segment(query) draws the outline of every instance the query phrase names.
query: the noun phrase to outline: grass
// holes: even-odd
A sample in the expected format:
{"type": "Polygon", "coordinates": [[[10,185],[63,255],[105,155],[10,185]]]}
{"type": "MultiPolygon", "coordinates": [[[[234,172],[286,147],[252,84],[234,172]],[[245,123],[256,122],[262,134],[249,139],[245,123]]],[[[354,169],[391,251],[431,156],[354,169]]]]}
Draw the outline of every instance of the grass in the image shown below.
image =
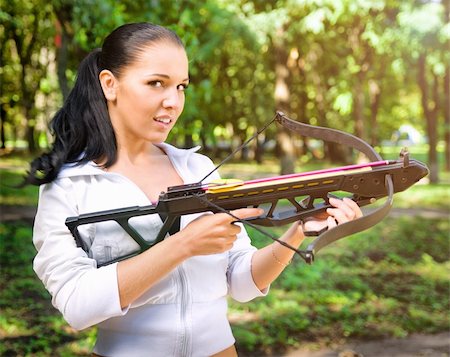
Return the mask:
{"type": "MultiPolygon", "coordinates": [[[[297,258],[272,286],[268,297],[256,300],[244,305],[231,302],[230,311],[236,322],[233,329],[241,351],[252,351],[257,355],[283,350],[288,347],[297,347],[306,343],[319,344],[330,344],[345,338],[372,339],[386,337],[404,337],[412,333],[432,333],[448,330],[450,325],[449,314],[450,309],[449,282],[450,263],[448,259],[450,223],[448,219],[437,219],[423,220],[416,217],[403,217],[399,219],[389,219],[367,231],[339,241],[319,252],[313,265],[309,266],[297,258]],[[250,310],[252,319],[246,319],[250,310]]],[[[267,244],[267,238],[259,236],[257,232],[252,232],[253,241],[258,247],[267,244]]]]}
{"type": "Polygon", "coordinates": [[[422,185],[418,184],[418,185],[413,186],[406,191],[395,194],[394,203],[394,207],[403,208],[432,209],[438,209],[446,211],[450,214],[450,184],[444,184],[422,185]]]}
{"type": "Polygon", "coordinates": [[[80,333],[75,331],[68,326],[57,311],[50,304],[51,297],[37,278],[32,269],[32,260],[35,254],[34,248],[31,242],[32,231],[29,222],[18,221],[0,224],[0,260],[1,264],[0,285],[0,336],[2,340],[0,344],[0,356],[65,356],[88,355],[95,337],[95,328],[80,333]]]}
{"type": "Polygon", "coordinates": [[[0,170],[0,204],[9,205],[16,205],[33,206],[37,204],[38,196],[38,188],[34,186],[27,186],[23,188],[19,189],[13,186],[18,185],[21,181],[23,174],[23,170],[17,169],[11,169],[7,170],[0,170]]]}
{"type": "MultiPolygon", "coordinates": [[[[449,243],[450,221],[445,215],[441,218],[427,219],[417,216],[403,216],[399,218],[388,218],[369,230],[339,241],[319,252],[313,265],[307,265],[297,258],[273,285],[267,297],[243,304],[230,301],[230,318],[240,355],[264,355],[307,344],[313,346],[332,343],[350,338],[373,339],[383,337],[403,337],[415,332],[430,333],[448,330],[450,326],[449,314],[450,308],[450,278],[449,243]]],[[[95,337],[95,327],[79,333],[70,328],[51,304],[51,298],[31,269],[35,252],[31,242],[32,233],[30,221],[15,221],[0,223],[0,356],[89,356],[95,337]]],[[[10,187],[19,182],[24,170],[24,157],[2,157],[0,168],[0,203],[4,205],[36,205],[38,189],[32,186],[20,191],[10,187]]],[[[394,207],[436,209],[447,212],[450,199],[450,184],[443,183],[438,185],[417,184],[404,193],[395,194],[394,207]]],[[[254,165],[232,162],[221,169],[222,176],[246,178],[276,175],[278,167],[275,161],[268,161],[256,170],[254,165]]],[[[249,229],[255,246],[263,246],[269,243],[267,238],[249,229]]],[[[305,171],[321,167],[307,164],[300,170],[305,171]]]]}
{"type": "MultiPolygon", "coordinates": [[[[299,259],[295,259],[291,265],[273,285],[268,297],[243,304],[230,301],[230,315],[239,350],[243,354],[262,355],[307,343],[325,344],[348,338],[372,339],[382,337],[402,337],[415,332],[432,333],[447,330],[449,326],[449,275],[450,263],[448,259],[450,223],[445,219],[421,220],[415,217],[405,217],[398,219],[390,219],[365,232],[340,241],[318,253],[316,261],[313,265],[306,265],[299,259]]],[[[0,279],[0,335],[3,341],[0,345],[0,356],[26,355],[41,356],[87,356],[95,338],[95,328],[80,332],[73,331],[64,321],[58,312],[51,307],[50,297],[32,271],[32,259],[35,253],[31,243],[31,228],[28,222],[15,222],[0,225],[0,260],[2,264],[0,279]]],[[[267,238],[250,231],[255,245],[262,246],[268,243],[267,238]]]]}

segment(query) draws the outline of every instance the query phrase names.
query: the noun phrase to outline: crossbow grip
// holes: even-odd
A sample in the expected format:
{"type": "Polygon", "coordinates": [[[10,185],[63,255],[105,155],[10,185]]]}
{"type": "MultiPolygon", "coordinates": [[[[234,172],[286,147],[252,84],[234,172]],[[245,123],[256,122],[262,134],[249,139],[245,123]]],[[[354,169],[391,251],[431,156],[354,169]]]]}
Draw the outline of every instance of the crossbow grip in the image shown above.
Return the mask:
{"type": "Polygon", "coordinates": [[[317,252],[324,247],[339,239],[367,229],[373,226],[385,218],[392,208],[394,191],[394,187],[391,175],[386,175],[385,179],[385,183],[387,190],[387,197],[386,201],[383,205],[372,212],[357,219],[339,225],[330,230],[328,230],[318,236],[306,249],[306,257],[305,261],[310,264],[314,261],[314,257],[317,252]]]}

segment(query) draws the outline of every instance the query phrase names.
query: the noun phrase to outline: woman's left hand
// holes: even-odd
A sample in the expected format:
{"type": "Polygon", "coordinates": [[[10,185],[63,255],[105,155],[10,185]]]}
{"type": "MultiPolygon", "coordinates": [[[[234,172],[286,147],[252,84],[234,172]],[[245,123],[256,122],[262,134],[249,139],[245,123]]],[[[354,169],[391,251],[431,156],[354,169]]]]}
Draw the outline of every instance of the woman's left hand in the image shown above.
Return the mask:
{"type": "MultiPolygon", "coordinates": [[[[280,240],[289,245],[296,248],[300,246],[305,237],[304,232],[313,231],[319,232],[325,228],[332,229],[338,225],[358,218],[362,216],[361,208],[352,200],[348,198],[341,199],[331,198],[329,200],[331,206],[325,212],[316,216],[302,225],[296,222],[280,237],[280,240]]],[[[252,275],[257,287],[262,290],[269,286],[279,275],[289,263],[293,256],[294,252],[281,244],[273,243],[260,249],[253,255],[252,264],[252,275]]]]}
{"type": "Polygon", "coordinates": [[[333,208],[329,208],[326,210],[326,214],[316,216],[316,219],[312,219],[305,222],[303,226],[303,232],[314,231],[320,231],[324,228],[332,229],[333,228],[340,224],[359,218],[363,215],[361,210],[357,203],[352,200],[348,198],[339,199],[335,198],[330,198],[329,201],[333,208]]]}

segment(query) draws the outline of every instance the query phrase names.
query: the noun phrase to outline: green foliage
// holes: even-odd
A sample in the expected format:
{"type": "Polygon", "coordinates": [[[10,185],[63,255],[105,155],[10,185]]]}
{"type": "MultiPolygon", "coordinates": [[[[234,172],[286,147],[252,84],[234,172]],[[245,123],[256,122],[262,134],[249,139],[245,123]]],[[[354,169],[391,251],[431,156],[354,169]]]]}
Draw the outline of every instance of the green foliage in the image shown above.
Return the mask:
{"type": "Polygon", "coordinates": [[[450,189],[449,184],[434,184],[432,185],[422,185],[414,186],[404,192],[395,195],[395,207],[423,209],[423,208],[440,209],[450,213],[450,209],[449,205],[450,199],[450,189]]]}
{"type": "MultiPolygon", "coordinates": [[[[42,118],[39,114],[45,111],[45,105],[41,102],[37,104],[36,97],[48,90],[51,82],[48,78],[48,68],[53,59],[50,54],[55,30],[52,21],[52,8],[49,3],[41,0],[25,1],[10,0],[2,3],[0,10],[0,38],[1,56],[0,81],[1,85],[0,96],[2,134],[1,141],[5,137],[14,144],[18,138],[26,138],[30,149],[34,148],[36,140],[30,132],[37,126],[43,125],[42,118]]],[[[7,144],[3,142],[2,148],[7,144]]]]}
{"type": "MultiPolygon", "coordinates": [[[[448,259],[450,222],[447,218],[427,219],[414,215],[388,219],[370,230],[339,241],[319,252],[315,263],[309,267],[296,258],[272,286],[268,296],[242,305],[231,301],[230,317],[240,352],[262,354],[309,342],[331,343],[347,338],[401,337],[416,332],[430,333],[444,330],[448,327],[449,291],[449,272],[450,264],[448,259]]],[[[73,356],[89,354],[95,339],[96,329],[79,332],[72,330],[50,303],[50,296],[32,271],[32,261],[35,251],[31,241],[32,232],[29,222],[16,221],[0,224],[0,333],[3,337],[0,354],[5,355],[73,356]]],[[[1,204],[36,204],[37,190],[34,186],[23,191],[6,187],[19,183],[27,157],[3,156],[1,169],[1,204]]],[[[411,208],[448,210],[449,185],[416,185],[404,193],[396,194],[395,206],[411,208]]],[[[276,175],[276,166],[269,160],[257,169],[252,165],[234,162],[221,168],[223,176],[246,178],[276,175]]],[[[261,247],[269,244],[268,238],[249,229],[254,245],[261,247]]],[[[304,171],[321,168],[315,163],[298,168],[304,171]]],[[[280,234],[283,229],[275,229],[273,234],[280,234]]]]}
{"type": "Polygon", "coordinates": [[[62,355],[71,356],[83,354],[88,355],[93,343],[93,329],[80,333],[69,328],[60,315],[50,304],[50,296],[41,283],[36,277],[32,269],[32,259],[35,254],[34,248],[31,242],[32,232],[28,223],[18,221],[13,223],[0,224],[0,259],[1,263],[0,286],[0,333],[2,340],[0,347],[0,355],[5,356],[20,355],[49,356],[62,355]],[[74,346],[73,341],[77,341],[74,346]]]}
{"type": "MultiPolygon", "coordinates": [[[[375,144],[388,139],[402,123],[411,123],[425,134],[426,130],[420,91],[417,85],[417,55],[426,50],[428,71],[427,79],[431,84],[435,78],[442,78],[449,60],[449,53],[446,46],[449,36],[443,4],[438,2],[358,1],[347,0],[305,1],[290,0],[272,1],[211,0],[200,2],[185,1],[89,1],[54,0],[48,3],[34,0],[26,2],[10,1],[0,10],[3,67],[0,72],[2,85],[1,104],[6,133],[6,145],[17,146],[27,137],[25,124],[38,130],[34,139],[45,146],[48,140],[45,128],[49,119],[61,102],[57,87],[64,76],[72,84],[79,62],[87,52],[100,45],[104,36],[117,26],[130,21],[149,21],[167,26],[177,32],[185,43],[191,62],[191,86],[187,93],[186,108],[178,126],[173,131],[169,141],[182,146],[200,143],[214,152],[224,142],[235,145],[244,140],[272,116],[276,106],[274,92],[280,65],[287,74],[288,99],[283,108],[294,119],[353,132],[375,144]],[[21,65],[18,54],[27,52],[18,50],[13,37],[14,28],[26,44],[36,41],[30,48],[31,66],[21,65]],[[36,87],[33,103],[24,104],[24,91],[36,87]],[[60,57],[61,39],[67,42],[67,63],[60,57]],[[37,31],[27,31],[37,18],[37,31]],[[25,74],[26,86],[16,79],[25,74]],[[218,139],[214,134],[218,127],[223,135],[218,139]],[[52,64],[60,65],[53,70],[52,64]]],[[[274,128],[269,128],[265,140],[274,138],[274,128]]],[[[436,103],[445,107],[446,98],[436,103]]],[[[311,156],[306,150],[302,161],[311,156]]],[[[445,131],[441,125],[439,136],[445,131]]]]}
{"type": "MultiPolygon", "coordinates": [[[[429,81],[438,83],[449,63],[448,41],[450,24],[445,19],[442,2],[395,1],[313,0],[244,1],[240,0],[174,1],[111,1],[5,1],[0,10],[0,33],[2,66],[0,70],[2,119],[8,146],[17,146],[26,136],[27,126],[36,127],[41,143],[47,143],[45,127],[51,115],[61,103],[55,70],[56,35],[60,35],[61,25],[56,19],[66,19],[72,38],[68,42],[70,58],[64,73],[73,81],[79,61],[90,50],[100,45],[103,37],[118,25],[131,21],[150,21],[170,27],[183,38],[191,61],[191,86],[187,93],[187,108],[169,140],[180,145],[188,138],[215,148],[219,141],[241,141],[270,118],[275,108],[274,90],[276,81],[275,67],[281,64],[288,73],[289,102],[287,106],[290,117],[355,133],[355,108],[358,94],[362,94],[363,130],[360,134],[364,139],[373,138],[375,143],[390,139],[393,131],[408,122],[426,134],[420,91],[417,86],[417,57],[426,50],[429,81]],[[24,42],[18,48],[13,34],[24,42]],[[368,119],[376,116],[376,126],[368,119]]],[[[267,298],[243,305],[232,304],[233,328],[241,351],[269,352],[307,341],[333,341],[349,337],[403,336],[415,332],[432,332],[448,329],[449,294],[448,219],[432,219],[413,216],[388,219],[373,229],[338,242],[320,252],[314,265],[308,267],[296,260],[273,286],[267,298]]],[[[71,330],[49,303],[50,298],[31,270],[33,252],[29,222],[0,224],[0,315],[1,355],[88,355],[95,336],[95,328],[79,334],[71,330]]],[[[395,197],[395,207],[410,209],[439,209],[448,212],[450,199],[449,184],[417,185],[395,197]]],[[[14,189],[23,172],[21,158],[17,166],[12,158],[3,156],[0,177],[0,205],[36,205],[37,188],[14,189]]],[[[278,160],[268,159],[256,169],[250,165],[232,162],[221,170],[226,177],[252,178],[278,174],[278,160]]],[[[299,170],[306,171],[328,163],[308,162],[312,152],[303,152],[299,170]]],[[[426,163],[429,147],[419,147],[412,156],[426,163]]],[[[380,150],[385,158],[397,158],[398,148],[385,147],[380,150]]],[[[259,246],[267,245],[267,239],[254,233],[254,243],[259,246]]],[[[265,139],[274,135],[271,127],[265,139]]],[[[448,105],[448,97],[441,102],[448,105]]],[[[439,133],[445,132],[442,124],[439,133]]]]}
{"type": "MultiPolygon", "coordinates": [[[[308,342],[332,343],[337,338],[358,338],[403,337],[416,332],[430,333],[446,330],[450,322],[448,312],[450,307],[449,288],[449,275],[450,263],[448,259],[450,222],[446,219],[427,220],[406,216],[400,219],[388,219],[370,230],[340,241],[318,253],[314,265],[308,266],[296,259],[272,286],[268,297],[243,305],[231,302],[231,315],[242,317],[235,320],[233,327],[240,349],[256,351],[260,354],[308,342]],[[248,311],[254,312],[251,319],[245,319],[248,311]]],[[[256,245],[267,245],[267,238],[259,236],[257,232],[251,232],[256,245]]]]}
{"type": "Polygon", "coordinates": [[[30,156],[15,155],[11,154],[12,155],[5,155],[1,156],[0,171],[0,205],[13,205],[34,206],[37,204],[38,194],[38,188],[34,186],[27,186],[23,188],[17,188],[18,185],[22,183],[25,172],[25,169],[31,160],[30,156]]]}
{"type": "Polygon", "coordinates": [[[38,189],[33,186],[28,186],[24,188],[20,188],[14,187],[20,184],[23,178],[24,173],[23,171],[9,170],[0,170],[0,204],[17,205],[27,205],[29,206],[36,205],[38,196],[38,189]]]}

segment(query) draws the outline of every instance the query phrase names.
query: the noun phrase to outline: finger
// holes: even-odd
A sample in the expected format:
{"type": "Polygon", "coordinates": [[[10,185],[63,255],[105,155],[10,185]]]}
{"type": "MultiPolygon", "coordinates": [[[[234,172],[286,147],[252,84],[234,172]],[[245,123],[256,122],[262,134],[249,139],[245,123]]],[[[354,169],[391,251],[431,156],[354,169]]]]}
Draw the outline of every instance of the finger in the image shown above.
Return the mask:
{"type": "Polygon", "coordinates": [[[335,219],[331,216],[327,218],[327,222],[328,228],[329,229],[335,228],[337,225],[337,223],[335,219]]]}
{"type": "Polygon", "coordinates": [[[241,229],[241,225],[233,224],[231,224],[230,220],[226,219],[228,220],[224,220],[217,222],[212,226],[210,228],[206,233],[211,236],[219,237],[222,238],[226,238],[230,237],[235,236],[240,233],[241,229]]]}
{"type": "MultiPolygon", "coordinates": [[[[316,232],[321,231],[324,227],[328,226],[327,220],[325,219],[323,220],[309,220],[305,222],[304,223],[302,228],[304,232],[316,232]]],[[[329,217],[328,215],[327,218],[329,217]]]]}
{"type": "Polygon", "coordinates": [[[359,206],[356,202],[349,198],[345,197],[343,200],[344,204],[345,203],[354,211],[356,219],[357,218],[359,218],[363,216],[363,214],[360,207],[359,206]]]}
{"type": "Polygon", "coordinates": [[[224,236],[220,238],[219,238],[223,245],[224,244],[233,244],[237,239],[237,235],[233,234],[229,234],[231,235],[224,236]]]}
{"type": "Polygon", "coordinates": [[[225,252],[231,250],[233,248],[234,242],[226,242],[228,243],[224,243],[221,248],[221,252],[225,252]]]}
{"type": "Polygon", "coordinates": [[[231,236],[221,238],[220,241],[221,246],[226,250],[227,250],[231,249],[234,243],[237,239],[237,236],[235,235],[229,235],[231,236]]]}
{"type": "Polygon", "coordinates": [[[233,224],[228,228],[229,237],[230,236],[235,236],[241,232],[241,225],[233,224]]]}
{"type": "Polygon", "coordinates": [[[235,210],[229,212],[240,219],[244,219],[248,218],[255,217],[262,215],[264,212],[264,210],[260,208],[244,208],[235,210]]]}
{"type": "MultiPolygon", "coordinates": [[[[330,204],[339,209],[343,211],[347,218],[351,220],[355,218],[356,217],[356,213],[353,208],[354,207],[350,207],[347,203],[347,201],[339,200],[341,199],[330,198],[330,204]]],[[[351,201],[353,202],[354,201],[350,200],[351,201]]]]}
{"type": "Polygon", "coordinates": [[[345,212],[339,208],[328,208],[327,211],[328,214],[335,220],[340,224],[344,223],[350,220],[349,216],[348,218],[345,212]]]}
{"type": "Polygon", "coordinates": [[[192,222],[200,220],[204,218],[205,217],[212,217],[214,214],[211,212],[203,212],[205,213],[198,214],[191,222],[192,224],[192,222]]]}

